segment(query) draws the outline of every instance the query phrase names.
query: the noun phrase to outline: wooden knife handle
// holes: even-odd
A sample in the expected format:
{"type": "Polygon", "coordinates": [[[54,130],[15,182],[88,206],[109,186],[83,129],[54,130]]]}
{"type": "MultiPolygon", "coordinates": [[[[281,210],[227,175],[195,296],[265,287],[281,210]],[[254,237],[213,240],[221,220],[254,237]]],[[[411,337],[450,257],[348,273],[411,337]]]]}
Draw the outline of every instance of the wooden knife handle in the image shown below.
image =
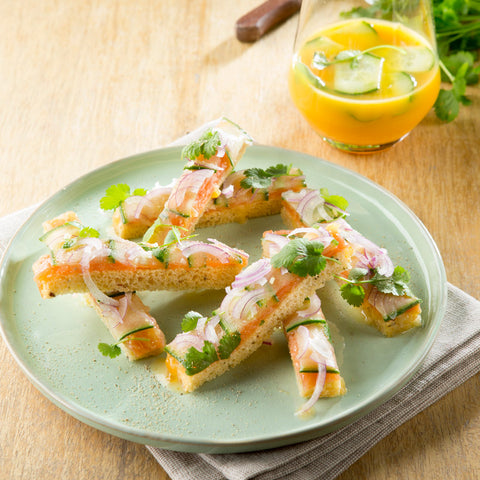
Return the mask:
{"type": "Polygon", "coordinates": [[[239,41],[249,43],[256,41],[279,24],[289,18],[300,9],[301,4],[301,0],[268,0],[261,5],[240,18],[236,23],[236,36],[239,41]]]}

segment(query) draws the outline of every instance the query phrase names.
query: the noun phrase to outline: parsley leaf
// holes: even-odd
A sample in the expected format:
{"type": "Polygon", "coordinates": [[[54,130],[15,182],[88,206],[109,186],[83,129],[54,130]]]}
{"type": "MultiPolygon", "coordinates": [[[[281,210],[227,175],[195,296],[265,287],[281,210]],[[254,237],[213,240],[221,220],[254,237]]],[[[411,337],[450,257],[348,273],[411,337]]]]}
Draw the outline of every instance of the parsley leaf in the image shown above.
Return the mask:
{"type": "Polygon", "coordinates": [[[328,189],[324,188],[321,188],[320,191],[321,196],[322,196],[326,203],[329,203],[333,205],[339,209],[345,211],[347,210],[349,204],[347,200],[343,197],[338,195],[330,195],[328,189]]]}
{"type": "Polygon", "coordinates": [[[350,304],[357,307],[361,305],[365,297],[365,291],[362,284],[371,284],[377,288],[380,292],[397,296],[407,295],[411,295],[408,285],[410,278],[409,274],[402,266],[396,266],[392,275],[388,276],[380,274],[375,270],[371,271],[361,268],[355,268],[351,269],[347,278],[339,276],[335,277],[345,282],[340,289],[342,297],[350,304]],[[369,277],[372,272],[374,274],[369,277]]]}
{"type": "Polygon", "coordinates": [[[130,191],[130,187],[126,184],[115,184],[108,187],[106,191],[106,195],[100,199],[100,207],[104,210],[110,210],[115,209],[120,206],[122,202],[126,199],[131,196],[130,191]]]}
{"type": "Polygon", "coordinates": [[[93,238],[97,238],[100,236],[99,232],[95,229],[91,227],[83,227],[79,232],[78,236],[81,238],[86,238],[88,237],[93,238]]]}
{"type": "Polygon", "coordinates": [[[203,348],[201,352],[193,347],[189,348],[182,362],[185,369],[186,374],[190,376],[194,375],[200,372],[205,369],[213,363],[218,360],[218,356],[214,345],[210,342],[205,340],[204,343],[203,348]]]}
{"type": "Polygon", "coordinates": [[[202,156],[207,160],[216,154],[218,148],[221,144],[219,133],[217,131],[213,132],[211,130],[207,130],[199,139],[192,142],[184,147],[181,155],[183,159],[187,159],[194,160],[200,156],[202,156]]]}
{"type": "Polygon", "coordinates": [[[120,347],[116,344],[111,344],[103,343],[103,342],[98,344],[98,348],[102,355],[107,356],[111,358],[114,358],[120,355],[121,351],[120,347]]]}
{"type": "Polygon", "coordinates": [[[218,352],[220,359],[225,359],[229,358],[234,349],[240,344],[241,338],[240,332],[235,332],[227,333],[220,339],[218,348],[218,352]]]}
{"type": "Polygon", "coordinates": [[[120,355],[121,351],[119,344],[123,343],[128,340],[132,340],[149,341],[150,339],[146,338],[134,337],[130,339],[128,337],[133,334],[142,331],[154,328],[153,325],[144,325],[146,326],[139,327],[124,334],[120,338],[116,343],[110,344],[104,343],[102,342],[98,344],[98,350],[105,356],[112,358],[114,358],[120,355]]]}
{"type": "Polygon", "coordinates": [[[301,277],[312,276],[318,275],[325,267],[327,258],[322,255],[325,246],[318,240],[310,240],[302,238],[295,238],[282,248],[281,251],[272,257],[271,262],[272,266],[276,268],[285,267],[288,271],[301,277]]]}
{"type": "Polygon", "coordinates": [[[363,287],[354,283],[345,283],[340,289],[342,298],[343,298],[351,305],[357,307],[361,306],[363,302],[365,295],[365,291],[363,287]]]}
{"type": "Polygon", "coordinates": [[[191,311],[186,314],[182,320],[181,324],[181,328],[183,332],[186,332],[194,330],[196,328],[198,321],[203,316],[199,313],[194,311],[191,311]]]}
{"type": "Polygon", "coordinates": [[[240,181],[240,186],[245,189],[252,189],[253,192],[256,189],[266,189],[270,187],[275,178],[288,174],[291,168],[292,167],[282,164],[277,164],[277,165],[268,167],[266,170],[261,168],[249,168],[244,171],[245,178],[240,181]]]}

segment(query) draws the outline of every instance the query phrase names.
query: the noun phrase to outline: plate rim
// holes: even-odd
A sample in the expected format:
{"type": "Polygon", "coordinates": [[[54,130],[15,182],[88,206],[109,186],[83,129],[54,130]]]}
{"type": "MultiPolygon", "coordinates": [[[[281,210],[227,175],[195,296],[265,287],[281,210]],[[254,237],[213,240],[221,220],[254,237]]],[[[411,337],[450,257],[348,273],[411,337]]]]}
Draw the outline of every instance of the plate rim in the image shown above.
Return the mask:
{"type": "MultiPolygon", "coordinates": [[[[65,396],[55,392],[32,372],[28,364],[15,349],[8,336],[5,326],[4,311],[0,307],[0,333],[10,353],[32,384],[49,400],[70,415],[88,425],[121,438],[143,444],[177,451],[201,453],[230,453],[256,451],[292,444],[298,441],[310,440],[330,433],[361,418],[390,399],[405,386],[420,368],[435,342],[446,310],[448,284],[443,260],[437,245],[431,234],[414,212],[400,199],[384,187],[365,176],[349,168],[307,153],[285,148],[254,143],[253,148],[269,151],[280,151],[288,155],[297,155],[322,164],[327,168],[340,172],[344,172],[388,197],[405,212],[428,241],[431,251],[437,259],[436,266],[440,272],[439,304],[436,310],[434,326],[429,334],[421,344],[422,348],[416,366],[399,377],[392,388],[384,389],[372,399],[368,399],[358,408],[352,408],[339,418],[322,425],[311,425],[296,429],[293,433],[256,435],[254,439],[238,440],[216,440],[207,438],[190,441],[178,436],[164,432],[151,432],[110,419],[93,412],[65,396]]],[[[3,278],[11,248],[20,233],[33,218],[44,208],[55,201],[56,197],[89,177],[95,177],[121,164],[126,164],[137,159],[163,154],[167,155],[171,152],[181,151],[182,145],[176,145],[145,151],[115,160],[86,172],[59,189],[43,201],[39,203],[17,229],[8,242],[0,258],[0,280],[3,278]]]]}

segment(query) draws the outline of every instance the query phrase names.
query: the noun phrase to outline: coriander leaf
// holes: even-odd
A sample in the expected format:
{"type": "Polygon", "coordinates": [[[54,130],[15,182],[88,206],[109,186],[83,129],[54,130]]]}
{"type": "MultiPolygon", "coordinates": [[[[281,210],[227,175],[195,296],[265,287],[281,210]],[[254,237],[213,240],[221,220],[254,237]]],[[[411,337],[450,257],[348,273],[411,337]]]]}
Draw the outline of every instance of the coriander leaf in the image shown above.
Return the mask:
{"type": "Polygon", "coordinates": [[[344,197],[337,195],[330,195],[328,189],[324,188],[320,188],[320,193],[323,198],[326,202],[331,204],[344,211],[346,211],[348,207],[349,203],[348,202],[344,197]]]}
{"type": "Polygon", "coordinates": [[[349,272],[348,279],[355,283],[360,281],[364,279],[365,277],[369,272],[369,270],[364,268],[352,268],[349,272]]]}
{"type": "Polygon", "coordinates": [[[188,158],[186,159],[194,160],[201,156],[208,160],[217,153],[218,148],[221,144],[219,133],[217,131],[213,132],[211,130],[207,130],[199,139],[194,141],[188,145],[183,148],[181,155],[183,159],[188,158]]]}
{"type": "Polygon", "coordinates": [[[111,358],[114,358],[120,355],[121,351],[120,347],[116,344],[111,344],[103,343],[103,342],[98,344],[98,350],[103,354],[101,355],[107,356],[111,358]]]}
{"type": "Polygon", "coordinates": [[[232,333],[227,333],[220,339],[218,348],[218,352],[220,359],[225,359],[229,358],[234,349],[239,345],[241,340],[241,336],[239,332],[230,332],[232,333]]]}
{"type": "Polygon", "coordinates": [[[458,116],[459,110],[460,105],[458,100],[454,94],[451,90],[440,89],[439,94],[435,102],[434,107],[435,112],[438,118],[443,121],[448,122],[452,121],[458,116]]]}
{"type": "Polygon", "coordinates": [[[130,187],[126,184],[116,184],[108,187],[106,191],[106,195],[100,199],[100,207],[104,210],[108,210],[115,209],[120,206],[122,202],[130,196],[130,187]]]}
{"type": "Polygon", "coordinates": [[[93,238],[97,238],[100,236],[99,232],[95,229],[91,227],[83,227],[79,232],[78,236],[81,238],[86,238],[88,237],[93,238]]]}
{"type": "Polygon", "coordinates": [[[182,320],[181,324],[181,328],[183,332],[186,332],[194,330],[196,328],[198,321],[203,316],[199,313],[194,311],[191,311],[186,314],[182,320]]]}
{"type": "Polygon", "coordinates": [[[283,247],[282,250],[272,257],[271,264],[276,268],[285,267],[288,271],[301,277],[312,276],[318,275],[326,266],[326,258],[322,254],[324,246],[320,241],[314,240],[309,240],[302,238],[296,238],[283,247]]]}
{"type": "Polygon", "coordinates": [[[404,295],[410,293],[407,284],[409,280],[409,275],[407,271],[403,267],[397,266],[394,271],[391,277],[387,277],[376,272],[373,277],[368,282],[372,284],[381,292],[399,296],[404,295]]]}
{"type": "Polygon", "coordinates": [[[278,165],[268,167],[265,172],[272,177],[278,177],[283,175],[287,175],[290,170],[290,167],[284,164],[276,164],[278,165]]]}
{"type": "Polygon", "coordinates": [[[352,283],[344,283],[340,289],[342,298],[344,298],[349,304],[353,306],[358,307],[362,304],[365,296],[365,292],[364,288],[360,285],[352,283]]]}
{"type": "Polygon", "coordinates": [[[245,178],[241,180],[240,184],[242,188],[255,190],[256,189],[268,188],[271,184],[272,180],[272,176],[264,170],[260,168],[250,168],[244,171],[245,178]]]}
{"type": "Polygon", "coordinates": [[[208,341],[204,341],[203,348],[201,352],[193,347],[189,348],[182,362],[183,366],[184,364],[186,374],[190,376],[194,375],[205,369],[213,363],[218,360],[218,356],[215,347],[212,343],[208,341]]]}
{"type": "Polygon", "coordinates": [[[147,194],[147,190],[143,188],[137,188],[133,191],[132,195],[137,196],[145,196],[147,194]]]}

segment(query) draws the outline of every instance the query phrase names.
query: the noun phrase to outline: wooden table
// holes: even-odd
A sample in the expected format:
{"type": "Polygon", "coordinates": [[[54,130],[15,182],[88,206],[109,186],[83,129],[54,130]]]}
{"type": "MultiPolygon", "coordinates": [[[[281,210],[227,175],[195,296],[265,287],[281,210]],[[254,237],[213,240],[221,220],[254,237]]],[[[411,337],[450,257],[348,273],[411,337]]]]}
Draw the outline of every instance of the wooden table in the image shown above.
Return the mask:
{"type": "MultiPolygon", "coordinates": [[[[417,214],[435,238],[444,260],[449,281],[478,298],[480,294],[480,258],[479,254],[480,218],[480,96],[478,88],[468,90],[473,106],[463,109],[457,121],[442,125],[431,112],[409,137],[389,151],[372,156],[353,156],[334,150],[322,142],[302,120],[289,99],[285,78],[296,27],[296,16],[256,44],[240,44],[233,35],[236,19],[258,4],[258,0],[231,2],[223,0],[140,0],[54,0],[13,2],[0,0],[0,160],[1,216],[43,200],[81,175],[118,158],[157,148],[207,121],[224,114],[238,122],[261,143],[292,149],[321,157],[361,173],[393,192],[417,214]]],[[[50,403],[30,384],[0,340],[0,479],[52,478],[165,480],[169,478],[144,447],[107,435],[81,423],[50,403]]],[[[365,478],[372,480],[426,478],[478,479],[480,438],[480,383],[477,375],[386,437],[338,478],[345,480],[365,478]]]]}

